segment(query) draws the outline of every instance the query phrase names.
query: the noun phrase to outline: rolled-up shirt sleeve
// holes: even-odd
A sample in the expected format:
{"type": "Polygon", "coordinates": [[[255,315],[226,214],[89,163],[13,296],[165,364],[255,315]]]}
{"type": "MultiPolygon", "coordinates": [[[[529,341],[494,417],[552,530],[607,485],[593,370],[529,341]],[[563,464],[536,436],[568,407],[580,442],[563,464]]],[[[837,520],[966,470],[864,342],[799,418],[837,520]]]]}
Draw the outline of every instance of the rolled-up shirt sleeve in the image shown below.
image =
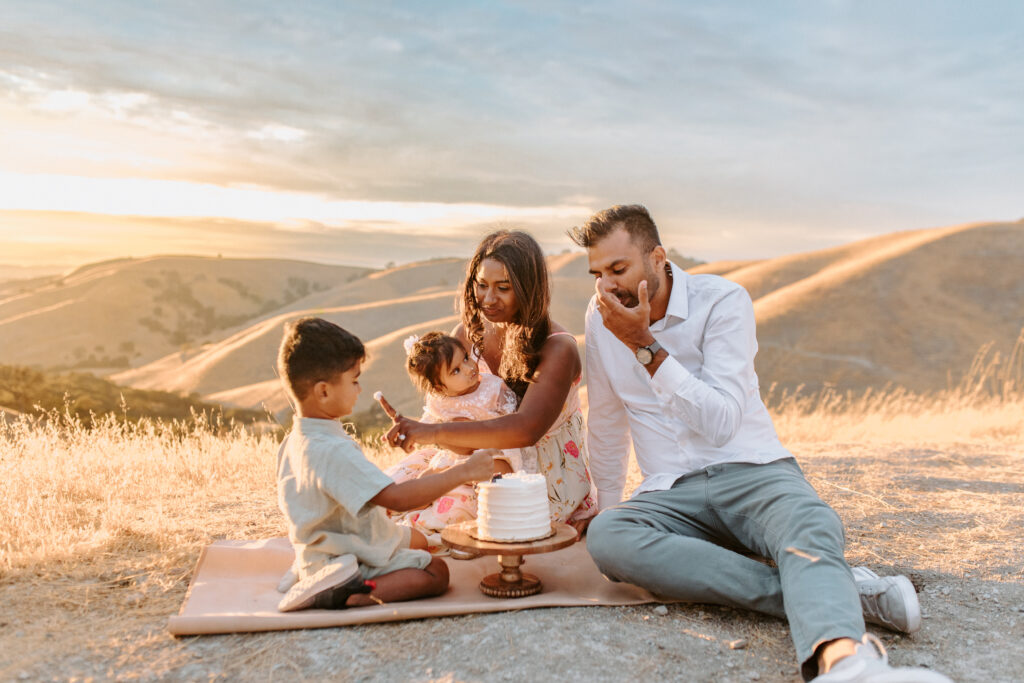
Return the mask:
{"type": "Polygon", "coordinates": [[[586,318],[586,364],[589,408],[587,417],[588,435],[587,441],[592,473],[598,492],[598,508],[602,510],[621,501],[626,479],[630,439],[630,431],[627,415],[622,401],[612,386],[601,357],[596,327],[604,327],[600,315],[596,310],[595,301],[591,299],[586,318]]]}
{"type": "Polygon", "coordinates": [[[665,409],[679,416],[689,428],[701,435],[716,447],[724,446],[736,435],[742,423],[748,392],[757,384],[754,363],[757,347],[755,318],[751,299],[744,289],[738,288],[730,291],[714,304],[707,321],[703,341],[703,358],[699,378],[670,355],[662,363],[651,380],[652,388],[665,409]]]}

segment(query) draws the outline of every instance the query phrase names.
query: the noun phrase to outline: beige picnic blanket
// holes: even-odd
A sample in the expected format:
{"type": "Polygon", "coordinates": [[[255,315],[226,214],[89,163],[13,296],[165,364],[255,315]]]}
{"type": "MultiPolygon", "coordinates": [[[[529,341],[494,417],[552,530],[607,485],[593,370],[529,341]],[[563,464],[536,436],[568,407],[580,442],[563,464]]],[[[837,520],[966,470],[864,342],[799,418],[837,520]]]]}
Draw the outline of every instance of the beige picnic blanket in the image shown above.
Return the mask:
{"type": "Polygon", "coordinates": [[[175,635],[188,635],[314,628],[543,607],[602,605],[632,605],[657,601],[649,592],[635,586],[608,581],[600,573],[581,542],[551,553],[524,556],[523,570],[539,577],[543,585],[542,593],[518,599],[495,599],[482,594],[477,587],[481,578],[500,569],[495,556],[485,556],[469,561],[447,560],[450,571],[450,586],[445,594],[435,598],[342,610],[309,610],[287,613],[277,612],[276,605],[282,596],[276,589],[277,582],[293,561],[292,549],[286,537],[252,541],[217,541],[203,550],[180,612],[169,619],[169,631],[175,635]]]}

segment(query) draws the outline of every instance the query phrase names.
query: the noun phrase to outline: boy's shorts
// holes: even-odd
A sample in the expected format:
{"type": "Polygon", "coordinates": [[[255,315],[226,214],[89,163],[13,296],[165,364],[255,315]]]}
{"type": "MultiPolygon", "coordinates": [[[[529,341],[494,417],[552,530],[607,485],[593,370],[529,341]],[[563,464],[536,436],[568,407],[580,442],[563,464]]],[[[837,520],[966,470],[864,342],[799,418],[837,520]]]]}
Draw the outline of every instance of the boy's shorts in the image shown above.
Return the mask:
{"type": "MultiPolygon", "coordinates": [[[[368,579],[402,569],[424,569],[429,565],[432,556],[426,550],[414,550],[409,547],[411,540],[411,528],[403,525],[396,525],[402,530],[402,540],[400,545],[385,565],[379,566],[371,566],[360,561],[359,568],[364,579],[368,579]]],[[[297,571],[295,567],[291,569],[297,576],[293,579],[293,583],[320,570],[337,556],[323,554],[322,559],[311,563],[297,571]]]]}
{"type": "Polygon", "coordinates": [[[391,560],[383,567],[374,567],[366,565],[361,562],[359,566],[364,579],[368,579],[402,569],[425,569],[429,564],[432,557],[429,552],[422,550],[415,550],[410,548],[412,528],[399,524],[403,534],[402,543],[399,549],[393,554],[391,560]]]}

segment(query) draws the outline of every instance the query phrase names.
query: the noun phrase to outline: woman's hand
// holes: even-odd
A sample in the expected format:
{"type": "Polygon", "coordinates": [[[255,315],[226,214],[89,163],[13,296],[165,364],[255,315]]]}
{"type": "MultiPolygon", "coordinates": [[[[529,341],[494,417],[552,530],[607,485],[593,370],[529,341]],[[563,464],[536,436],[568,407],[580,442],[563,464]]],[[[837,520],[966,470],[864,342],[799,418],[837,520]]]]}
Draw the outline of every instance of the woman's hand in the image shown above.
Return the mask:
{"type": "Polygon", "coordinates": [[[385,412],[393,421],[393,426],[386,434],[382,436],[381,440],[396,448],[400,448],[407,452],[411,452],[417,444],[426,444],[430,442],[426,440],[425,435],[429,430],[429,425],[404,417],[396,411],[379,391],[374,396],[378,401],[385,412]]]}
{"type": "Polygon", "coordinates": [[[431,443],[427,435],[431,426],[402,416],[396,413],[392,418],[394,423],[388,432],[381,439],[393,447],[402,449],[407,452],[411,452],[419,445],[425,445],[431,443]]]}

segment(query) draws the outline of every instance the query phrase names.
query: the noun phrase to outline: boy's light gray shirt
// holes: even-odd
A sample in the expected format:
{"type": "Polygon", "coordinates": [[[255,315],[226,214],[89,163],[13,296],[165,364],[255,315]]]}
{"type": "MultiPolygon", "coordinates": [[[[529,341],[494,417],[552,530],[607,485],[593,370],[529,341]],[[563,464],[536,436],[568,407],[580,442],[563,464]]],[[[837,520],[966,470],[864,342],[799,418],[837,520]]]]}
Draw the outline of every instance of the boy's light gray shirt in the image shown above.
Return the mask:
{"type": "Polygon", "coordinates": [[[404,568],[423,568],[431,561],[428,552],[408,549],[409,531],[388,519],[384,509],[368,502],[393,481],[365,457],[359,446],[336,420],[296,418],[292,429],[281,444],[278,453],[278,503],[288,522],[289,537],[296,551],[297,566],[301,577],[313,573],[336,556],[348,553],[356,555],[366,578],[404,568]]]}
{"type": "Polygon", "coordinates": [[[600,510],[620,502],[625,482],[630,436],[643,479],[634,493],[668,489],[679,477],[712,464],[727,462],[764,463],[792,456],[780,443],[769,415],[760,397],[754,363],[757,347],[753,307],[749,295],[740,285],[714,275],[690,275],[670,262],[673,278],[668,282],[672,288],[666,316],[649,327],[653,335],[670,355],[651,378],[632,352],[605,327],[593,297],[586,314],[586,357],[588,396],[588,445],[593,476],[597,486],[600,510]]]}

